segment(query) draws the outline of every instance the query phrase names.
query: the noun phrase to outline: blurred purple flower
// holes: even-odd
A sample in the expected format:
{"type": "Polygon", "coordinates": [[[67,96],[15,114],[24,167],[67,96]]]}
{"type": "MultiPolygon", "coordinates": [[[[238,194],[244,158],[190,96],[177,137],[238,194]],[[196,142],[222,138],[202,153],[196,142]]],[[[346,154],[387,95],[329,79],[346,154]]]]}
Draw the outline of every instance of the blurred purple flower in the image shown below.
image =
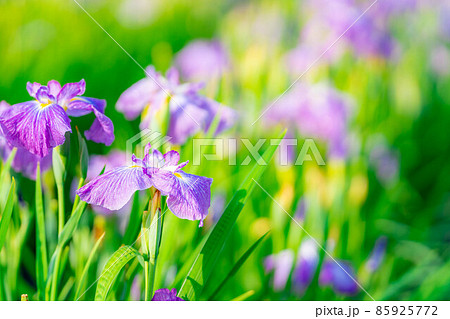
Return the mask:
{"type": "Polygon", "coordinates": [[[217,114],[220,118],[215,134],[217,134],[231,127],[236,120],[236,112],[233,110],[199,94],[199,91],[204,85],[196,83],[180,83],[178,71],[173,68],[166,73],[166,77],[155,71],[154,66],[147,67],[147,77],[134,84],[121,95],[116,105],[116,109],[120,112],[124,113],[125,117],[130,120],[134,119],[141,115],[141,121],[140,128],[143,129],[151,127],[153,121],[157,121],[166,111],[166,106],[169,109],[170,117],[167,135],[173,138],[171,142],[175,144],[183,144],[187,139],[201,130],[207,132],[217,114]]]}
{"type": "Polygon", "coordinates": [[[222,215],[225,208],[226,202],[226,198],[224,193],[222,192],[215,192],[215,194],[212,200],[211,209],[212,220],[214,223],[218,221],[222,215]]]}
{"type": "Polygon", "coordinates": [[[219,41],[214,41],[196,40],[191,42],[177,54],[175,64],[180,71],[183,78],[190,81],[208,81],[219,78],[230,66],[228,55],[223,46],[219,41]]]}
{"type": "Polygon", "coordinates": [[[388,185],[394,182],[398,176],[399,170],[399,161],[398,154],[388,148],[384,141],[380,139],[380,141],[377,141],[375,146],[371,149],[370,154],[370,163],[375,167],[375,171],[378,178],[384,184],[388,185]]]}
{"type": "MultiPolygon", "coordinates": [[[[18,147],[15,156],[11,165],[14,170],[21,173],[26,177],[34,180],[36,177],[36,172],[38,161],[40,164],[40,168],[41,172],[42,172],[50,168],[51,164],[51,154],[41,158],[29,152],[25,148],[18,147]]],[[[3,132],[0,126],[0,152],[2,160],[6,160],[9,156],[14,147],[9,144],[3,133],[3,132]]],[[[7,114],[12,111],[11,107],[8,103],[4,101],[0,101],[0,118],[3,118],[3,114],[7,114]]]]}
{"type": "Polygon", "coordinates": [[[170,151],[164,155],[157,150],[152,151],[149,143],[145,150],[145,157],[141,159],[132,156],[133,166],[121,166],[107,172],[95,178],[76,192],[83,201],[104,207],[110,210],[117,210],[123,207],[130,199],[134,192],[154,187],[160,191],[162,195],[168,196],[167,203],[169,209],[179,218],[191,220],[200,220],[200,226],[204,225],[203,220],[206,216],[210,207],[211,187],[212,179],[205,177],[188,174],[180,170],[189,162],[178,163],[180,159],[179,153],[175,151],[170,151]]]}
{"type": "MultiPolygon", "coordinates": [[[[336,0],[332,1],[320,0],[312,0],[307,2],[306,7],[311,14],[310,18],[306,24],[302,33],[302,39],[315,37],[309,36],[304,32],[316,32],[317,26],[322,30],[326,30],[325,37],[321,36],[322,40],[317,45],[322,54],[335,41],[342,35],[342,39],[353,49],[354,53],[360,56],[373,56],[390,57],[393,51],[394,42],[384,25],[379,26],[370,14],[360,15],[368,8],[360,5],[352,0],[336,0]]],[[[340,46],[338,45],[330,49],[325,56],[331,56],[336,52],[340,52],[340,46]]]]}
{"type": "Polygon", "coordinates": [[[300,222],[303,222],[305,218],[306,206],[306,201],[303,196],[302,198],[300,198],[297,204],[297,205],[294,216],[295,219],[300,222]]]}
{"type": "Polygon", "coordinates": [[[382,21],[386,21],[388,19],[397,17],[399,15],[417,8],[417,0],[394,0],[396,1],[388,0],[379,0],[375,6],[369,11],[369,14],[382,21]]]}
{"type": "Polygon", "coordinates": [[[95,142],[109,145],[114,141],[113,125],[110,119],[104,115],[106,101],[93,98],[82,97],[85,91],[85,80],[75,83],[67,83],[62,88],[59,82],[51,79],[46,86],[36,83],[27,83],[28,94],[36,100],[16,104],[11,107],[11,111],[4,113],[0,120],[3,133],[11,145],[24,148],[30,152],[41,157],[47,156],[52,148],[65,143],[65,132],[71,132],[69,116],[79,117],[92,112],[97,116],[90,129],[84,133],[86,138],[95,142]]]}
{"type": "Polygon", "coordinates": [[[160,289],[156,291],[155,291],[152,301],[184,301],[182,298],[178,297],[177,296],[177,291],[174,287],[172,290],[166,289],[160,289]]]}
{"type": "Polygon", "coordinates": [[[353,267],[348,263],[344,261],[327,259],[325,260],[320,273],[319,280],[319,284],[324,286],[331,285],[336,293],[347,295],[352,295],[356,294],[359,290],[358,285],[354,279],[356,276],[353,267]]]}
{"type": "Polygon", "coordinates": [[[284,289],[290,274],[294,260],[294,253],[290,249],[286,249],[276,254],[271,255],[266,257],[264,261],[264,268],[266,273],[274,272],[273,285],[275,291],[280,291],[284,289]]]}
{"type": "MultiPolygon", "coordinates": [[[[450,50],[447,46],[443,45],[436,45],[432,50],[429,59],[431,70],[436,74],[440,76],[444,77],[450,74],[450,50]]],[[[450,19],[450,14],[449,17],[450,19]]],[[[450,31],[449,34],[450,36],[450,31]]]]}
{"type": "Polygon", "coordinates": [[[327,142],[328,146],[329,155],[336,157],[345,157],[347,153],[347,146],[345,142],[347,135],[347,128],[353,102],[349,97],[326,84],[304,84],[298,85],[286,94],[266,112],[267,121],[272,124],[283,122],[289,127],[295,126],[303,136],[308,137],[317,138],[327,142]]]}
{"type": "Polygon", "coordinates": [[[368,261],[367,260],[366,267],[370,270],[368,271],[373,272],[377,270],[381,264],[384,258],[386,251],[387,243],[387,239],[385,236],[381,236],[383,237],[378,238],[375,244],[371,254],[368,261]]]}
{"type": "Polygon", "coordinates": [[[295,268],[293,274],[293,286],[297,293],[303,293],[310,284],[313,278],[318,265],[319,257],[316,244],[311,240],[304,240],[301,245],[299,251],[295,268]]]}

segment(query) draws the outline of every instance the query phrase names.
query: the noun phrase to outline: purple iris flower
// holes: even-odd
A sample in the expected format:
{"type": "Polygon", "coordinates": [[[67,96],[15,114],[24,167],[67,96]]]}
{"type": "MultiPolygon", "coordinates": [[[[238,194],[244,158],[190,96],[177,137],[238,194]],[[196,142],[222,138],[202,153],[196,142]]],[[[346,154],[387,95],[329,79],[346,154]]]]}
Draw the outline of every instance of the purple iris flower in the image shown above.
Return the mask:
{"type": "Polygon", "coordinates": [[[294,260],[294,253],[290,249],[286,249],[276,254],[265,257],[264,263],[265,273],[274,272],[273,285],[275,291],[280,291],[284,289],[292,269],[292,267],[294,260]]]}
{"type": "Polygon", "coordinates": [[[354,295],[359,291],[359,287],[353,278],[356,276],[353,267],[348,263],[343,261],[327,259],[325,260],[320,273],[319,280],[319,284],[324,286],[331,285],[336,293],[347,295],[354,295]]]}
{"type": "Polygon", "coordinates": [[[219,78],[230,66],[229,57],[222,44],[218,41],[196,40],[190,43],[177,54],[175,63],[183,78],[190,81],[194,80],[197,81],[209,81],[219,78]]]}
{"type": "Polygon", "coordinates": [[[178,163],[180,159],[179,153],[171,150],[164,155],[157,150],[152,151],[149,143],[145,150],[145,157],[140,159],[133,155],[132,160],[133,166],[120,166],[97,177],[76,191],[82,200],[90,204],[98,205],[111,210],[119,210],[129,201],[134,192],[154,187],[160,191],[162,195],[168,196],[167,203],[169,209],[179,218],[191,220],[200,220],[200,226],[202,226],[210,205],[212,179],[205,177],[188,174],[180,170],[189,162],[178,163]]]}
{"type": "Polygon", "coordinates": [[[172,290],[166,289],[162,289],[156,290],[152,299],[152,301],[184,301],[182,298],[178,297],[177,296],[177,291],[174,287],[172,290]]]}
{"type": "Polygon", "coordinates": [[[35,100],[13,105],[10,112],[1,118],[0,123],[4,134],[11,145],[21,147],[40,157],[46,156],[52,148],[65,143],[65,132],[71,132],[69,116],[79,117],[92,112],[97,116],[90,129],[84,133],[86,138],[95,142],[109,145],[114,141],[113,125],[110,119],[104,115],[106,101],[94,98],[82,97],[85,91],[85,80],[75,83],[67,83],[62,88],[59,82],[51,79],[46,86],[36,83],[27,83],[28,92],[35,100]]]}
{"type": "Polygon", "coordinates": [[[166,77],[155,71],[154,66],[149,66],[146,71],[148,76],[134,84],[121,95],[116,105],[116,109],[124,114],[127,119],[132,120],[141,115],[141,120],[140,129],[150,128],[153,122],[162,117],[168,107],[170,115],[168,130],[167,135],[171,137],[171,142],[175,144],[182,144],[191,136],[202,130],[207,132],[213,121],[216,115],[220,117],[219,123],[215,133],[217,134],[231,127],[236,120],[236,112],[233,110],[199,94],[204,85],[197,83],[187,83],[181,84],[179,80],[179,74],[177,70],[173,68],[166,73],[166,77]]]}
{"type": "MultiPolygon", "coordinates": [[[[319,280],[319,285],[324,286],[331,285],[336,293],[344,295],[352,295],[357,293],[359,289],[357,283],[352,279],[356,277],[354,270],[349,263],[338,260],[326,259],[324,262],[320,271],[319,280]]],[[[295,268],[292,275],[293,286],[297,293],[302,294],[311,283],[319,263],[319,256],[316,243],[311,240],[304,240],[300,247],[295,268]]]]}
{"type": "Polygon", "coordinates": [[[294,288],[298,293],[303,293],[305,289],[309,286],[314,276],[319,261],[319,257],[316,244],[311,240],[306,240],[302,242],[300,247],[297,259],[297,263],[294,270],[293,274],[293,278],[294,288]]]}
{"type": "Polygon", "coordinates": [[[289,127],[295,127],[303,136],[308,137],[317,138],[327,142],[329,155],[335,157],[346,157],[348,150],[346,143],[348,132],[348,123],[350,119],[350,113],[353,106],[353,101],[346,95],[327,84],[320,83],[318,84],[306,84],[298,85],[286,94],[268,110],[266,118],[271,125],[280,122],[284,123],[289,127]]]}
{"type": "MultiPolygon", "coordinates": [[[[42,172],[50,168],[52,160],[51,159],[51,154],[41,158],[29,152],[26,149],[18,147],[16,153],[11,166],[14,170],[21,173],[28,178],[32,179],[36,179],[36,172],[38,161],[40,164],[40,168],[41,172],[42,172]]],[[[3,133],[0,126],[0,154],[2,159],[6,160],[9,156],[14,147],[9,144],[3,133]]],[[[0,118],[2,118],[9,115],[12,110],[11,106],[5,101],[0,101],[0,118]]]]}
{"type": "Polygon", "coordinates": [[[381,264],[384,258],[386,252],[387,242],[387,238],[384,236],[381,237],[376,240],[374,247],[368,261],[367,260],[366,267],[371,271],[369,272],[373,272],[377,270],[381,264]]]}

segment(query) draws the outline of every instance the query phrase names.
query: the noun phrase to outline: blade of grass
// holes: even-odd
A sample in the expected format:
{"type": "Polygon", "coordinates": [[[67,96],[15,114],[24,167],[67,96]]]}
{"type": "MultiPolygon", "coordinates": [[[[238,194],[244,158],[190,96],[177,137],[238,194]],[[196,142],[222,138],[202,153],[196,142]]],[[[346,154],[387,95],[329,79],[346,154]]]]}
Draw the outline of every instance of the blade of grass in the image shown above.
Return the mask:
{"type": "Polygon", "coordinates": [[[45,220],[44,213],[42,190],[40,169],[40,165],[38,162],[36,173],[35,198],[36,214],[36,269],[37,287],[39,300],[45,300],[45,289],[47,277],[48,269],[48,260],[46,242],[45,220]]]}
{"type": "MultiPolygon", "coordinates": [[[[12,162],[14,160],[17,150],[17,148],[13,148],[6,161],[2,166],[0,176],[0,189],[2,193],[0,197],[2,206],[4,204],[3,202],[5,199],[4,195],[5,196],[6,192],[5,187],[9,187],[8,178],[12,162]]],[[[0,207],[3,208],[3,207],[4,206],[0,207]]]]}
{"type": "Polygon", "coordinates": [[[70,277],[64,286],[61,290],[61,292],[58,298],[59,301],[63,301],[66,300],[70,292],[73,287],[75,282],[73,277],[70,277]]]}
{"type": "Polygon", "coordinates": [[[5,241],[11,218],[15,200],[15,180],[13,177],[12,180],[6,203],[3,210],[0,223],[0,252],[5,242],[5,241]]]}
{"type": "Polygon", "coordinates": [[[82,274],[78,282],[75,295],[75,300],[78,300],[80,296],[81,290],[83,288],[85,280],[86,280],[89,268],[96,255],[98,249],[105,235],[105,233],[103,233],[99,239],[98,239],[93,248],[89,256],[83,269],[82,274]]]}
{"type": "Polygon", "coordinates": [[[64,177],[65,171],[64,164],[60,152],[60,148],[57,147],[53,149],[52,159],[52,163],[55,181],[57,189],[58,201],[58,234],[61,234],[65,224],[65,220],[64,189],[64,177]]]}
{"type": "Polygon", "coordinates": [[[69,219],[63,228],[58,239],[58,243],[56,247],[54,255],[56,255],[54,261],[54,266],[52,274],[52,283],[50,296],[50,300],[55,300],[58,286],[59,270],[60,268],[61,254],[64,247],[71,238],[78,225],[82,215],[87,205],[87,202],[79,202],[78,206],[73,215],[69,219]]]}
{"type": "Polygon", "coordinates": [[[285,132],[283,132],[279,139],[277,144],[270,145],[261,158],[267,165],[262,165],[257,162],[241,185],[239,189],[235,194],[211,233],[202,249],[196,258],[180,289],[179,296],[186,300],[197,300],[202,292],[204,285],[208,279],[213,269],[229,235],[238,217],[255,186],[253,180],[259,180],[273,156],[277,148],[279,143],[284,136],[285,132]]]}
{"type": "Polygon", "coordinates": [[[96,293],[95,298],[96,301],[105,301],[108,295],[110,288],[114,282],[119,273],[126,264],[131,260],[136,257],[142,256],[137,250],[130,246],[122,246],[112,255],[106,264],[104,268],[98,281],[96,293]]]}
{"type": "Polygon", "coordinates": [[[253,290],[251,290],[231,300],[232,301],[243,301],[249,298],[255,294],[255,291],[253,290]]]}
{"type": "Polygon", "coordinates": [[[225,285],[238,271],[245,262],[258,246],[264,239],[268,233],[269,232],[267,232],[256,241],[239,259],[224,279],[219,285],[213,293],[208,299],[213,300],[225,285]]]}

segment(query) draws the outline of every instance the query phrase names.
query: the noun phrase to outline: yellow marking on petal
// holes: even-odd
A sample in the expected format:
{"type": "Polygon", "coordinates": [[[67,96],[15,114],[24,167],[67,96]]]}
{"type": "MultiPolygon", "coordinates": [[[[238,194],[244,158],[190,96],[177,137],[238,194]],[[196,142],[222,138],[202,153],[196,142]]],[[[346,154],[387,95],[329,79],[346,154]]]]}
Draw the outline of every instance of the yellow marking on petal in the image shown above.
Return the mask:
{"type": "Polygon", "coordinates": [[[48,99],[46,103],[40,103],[40,107],[42,108],[46,108],[45,107],[52,104],[53,102],[49,100],[48,99]]]}
{"type": "Polygon", "coordinates": [[[174,172],[174,175],[179,178],[182,179],[184,178],[178,173],[174,172]]]}
{"type": "Polygon", "coordinates": [[[143,111],[142,110],[141,118],[145,118],[147,115],[149,111],[150,105],[149,103],[147,106],[146,105],[143,111]]]}
{"type": "Polygon", "coordinates": [[[138,165],[134,165],[130,166],[130,168],[136,168],[141,166],[138,165]]]}

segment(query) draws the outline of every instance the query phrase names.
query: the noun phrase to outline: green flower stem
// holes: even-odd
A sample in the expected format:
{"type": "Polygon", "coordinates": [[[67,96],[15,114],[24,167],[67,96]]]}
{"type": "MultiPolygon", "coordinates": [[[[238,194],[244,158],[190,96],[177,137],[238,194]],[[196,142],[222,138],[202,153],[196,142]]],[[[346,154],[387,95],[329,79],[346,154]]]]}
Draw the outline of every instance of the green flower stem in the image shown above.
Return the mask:
{"type": "Polygon", "coordinates": [[[157,190],[156,190],[150,202],[150,212],[146,211],[143,215],[143,219],[142,236],[141,236],[144,259],[144,271],[145,293],[145,300],[147,301],[151,300],[153,293],[157,260],[161,239],[162,230],[161,211],[161,193],[157,190]]]}
{"type": "Polygon", "coordinates": [[[65,215],[64,206],[65,208],[64,201],[64,188],[62,183],[57,183],[56,186],[57,186],[58,202],[58,235],[60,235],[64,227],[65,221],[65,215]]]}
{"type": "MultiPolygon", "coordinates": [[[[64,181],[65,161],[63,161],[63,157],[60,152],[61,152],[60,147],[53,148],[53,154],[52,159],[55,182],[57,188],[58,206],[58,237],[60,237],[64,227],[65,223],[65,216],[64,193],[64,181]]],[[[53,273],[50,297],[50,300],[56,300],[57,296],[58,281],[59,277],[61,258],[62,251],[62,247],[57,247],[56,256],[53,273]]]]}
{"type": "MultiPolygon", "coordinates": [[[[73,207],[72,210],[71,215],[73,215],[80,200],[79,196],[77,195],[76,194],[74,201],[73,207]]],[[[85,180],[84,178],[80,178],[77,189],[81,188],[83,185],[85,180]]]]}
{"type": "Polygon", "coordinates": [[[52,275],[52,279],[51,292],[50,299],[51,301],[55,301],[57,296],[58,280],[59,276],[59,271],[61,260],[62,249],[58,248],[57,247],[56,256],[54,270],[52,275]]]}

